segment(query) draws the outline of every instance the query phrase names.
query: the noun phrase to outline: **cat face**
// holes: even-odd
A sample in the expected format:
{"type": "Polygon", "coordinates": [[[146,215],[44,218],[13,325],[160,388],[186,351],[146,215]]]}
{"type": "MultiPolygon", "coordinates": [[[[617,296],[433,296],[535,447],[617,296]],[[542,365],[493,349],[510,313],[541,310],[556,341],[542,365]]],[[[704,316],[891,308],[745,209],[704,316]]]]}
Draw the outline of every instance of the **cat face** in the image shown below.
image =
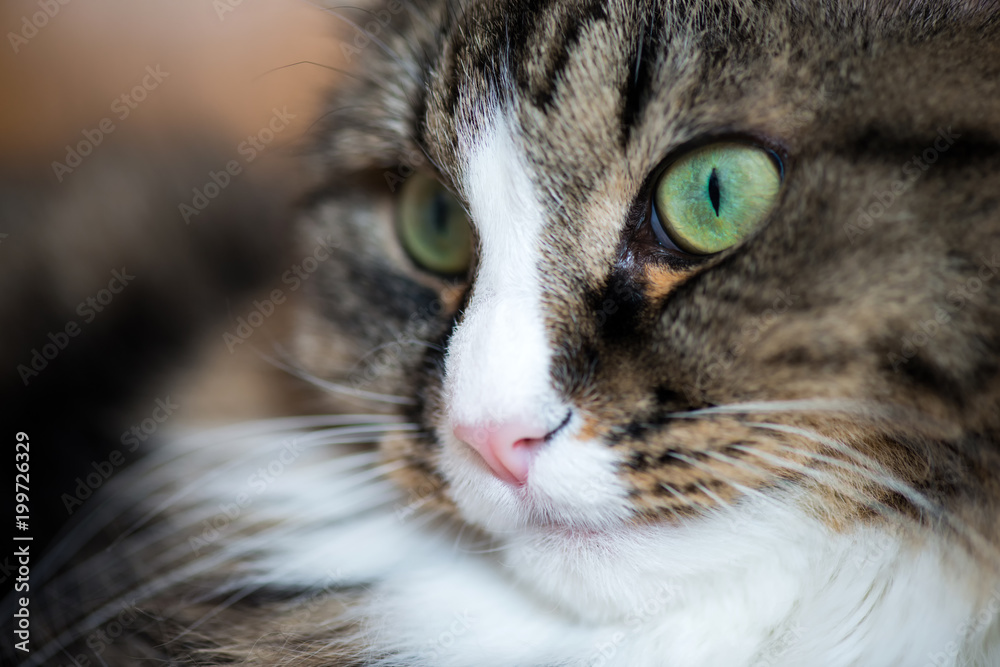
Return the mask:
{"type": "Polygon", "coordinates": [[[400,7],[391,39],[362,53],[361,105],[333,114],[324,141],[332,186],[318,195],[304,228],[304,239],[334,234],[343,249],[310,284],[311,309],[303,318],[299,362],[311,372],[368,393],[393,394],[426,430],[420,438],[385,443],[386,456],[406,463],[398,478],[411,492],[498,536],[537,531],[573,537],[644,525],[671,526],[759,497],[791,493],[833,527],[939,510],[988,535],[994,530],[996,453],[981,445],[997,428],[1000,277],[1000,109],[995,44],[973,31],[981,22],[960,7],[853,11],[849,7],[758,8],[724,2],[628,3],[471,3],[461,9],[400,7]],[[973,493],[962,485],[970,475],[984,478],[973,493]]]}

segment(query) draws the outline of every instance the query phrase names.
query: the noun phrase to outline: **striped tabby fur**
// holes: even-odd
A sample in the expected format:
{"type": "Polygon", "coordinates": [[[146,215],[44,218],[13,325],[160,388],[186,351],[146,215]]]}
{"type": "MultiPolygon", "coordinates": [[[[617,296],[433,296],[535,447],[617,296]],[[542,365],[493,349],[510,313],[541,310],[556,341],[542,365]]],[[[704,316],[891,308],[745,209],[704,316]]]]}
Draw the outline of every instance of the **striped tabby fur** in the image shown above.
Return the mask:
{"type": "Polygon", "coordinates": [[[127,609],[135,610],[127,641],[107,642],[105,663],[198,665],[393,666],[855,667],[1000,665],[1000,5],[991,1],[735,0],[393,1],[364,10],[331,8],[349,25],[388,23],[352,52],[353,77],[336,91],[315,145],[325,182],[301,211],[298,228],[303,258],[324,238],[337,241],[310,281],[278,363],[321,390],[316,405],[325,417],[266,422],[171,441],[124,477],[114,496],[137,506],[126,537],[79,568],[98,577],[86,583],[61,575],[91,607],[37,654],[42,665],[87,653],[89,640],[127,609]],[[646,222],[651,174],[682,151],[721,138],[749,138],[780,154],[787,170],[779,202],[760,231],[730,250],[699,260],[664,259],[646,222]],[[397,240],[392,211],[400,183],[418,170],[438,177],[469,210],[478,240],[474,270],[456,283],[432,276],[410,262],[397,240]],[[500,422],[532,409],[558,433],[540,452],[523,489],[501,483],[451,431],[452,421],[500,422]]]}

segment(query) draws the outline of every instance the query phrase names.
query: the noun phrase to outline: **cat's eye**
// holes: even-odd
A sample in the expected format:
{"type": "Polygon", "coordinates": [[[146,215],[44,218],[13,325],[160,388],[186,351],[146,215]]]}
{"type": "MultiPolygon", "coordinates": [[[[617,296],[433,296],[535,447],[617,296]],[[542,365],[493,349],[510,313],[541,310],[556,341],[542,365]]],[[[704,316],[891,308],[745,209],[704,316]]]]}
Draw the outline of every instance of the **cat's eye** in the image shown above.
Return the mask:
{"type": "Polygon", "coordinates": [[[753,145],[734,142],[720,142],[693,150],[671,164],[657,180],[653,194],[654,230],[661,243],[691,254],[702,255],[719,252],[742,241],[764,220],[776,201],[782,179],[780,162],[772,152],[753,145]]]}
{"type": "Polygon", "coordinates": [[[431,272],[448,276],[461,275],[469,269],[473,253],[473,238],[469,219],[461,203],[435,178],[418,172],[413,175],[404,183],[398,204],[397,219],[398,234],[405,250],[418,265],[431,272]]]}

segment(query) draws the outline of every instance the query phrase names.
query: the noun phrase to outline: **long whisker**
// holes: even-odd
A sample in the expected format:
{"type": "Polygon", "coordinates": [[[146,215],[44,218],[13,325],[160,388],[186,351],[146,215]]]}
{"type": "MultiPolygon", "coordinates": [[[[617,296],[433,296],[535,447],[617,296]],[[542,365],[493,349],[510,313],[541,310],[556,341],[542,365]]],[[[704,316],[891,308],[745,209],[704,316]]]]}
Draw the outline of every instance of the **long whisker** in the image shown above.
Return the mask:
{"type": "Polygon", "coordinates": [[[400,67],[418,86],[421,82],[418,74],[414,68],[413,63],[405,59],[398,53],[375,35],[363,29],[353,21],[340,13],[334,8],[324,7],[314,3],[309,0],[302,0],[337,18],[368,38],[374,43],[400,67]]]}
{"type": "Polygon", "coordinates": [[[263,359],[277,367],[313,385],[332,393],[344,395],[359,399],[370,400],[399,405],[415,405],[416,401],[411,398],[365,391],[330,382],[317,377],[305,371],[266,354],[260,353],[263,359]]]}
{"type": "MultiPolygon", "coordinates": [[[[724,482],[746,497],[761,505],[773,510],[783,509],[787,506],[773,495],[759,489],[751,488],[727,478],[723,478],[724,482]]],[[[764,477],[770,476],[772,471],[762,466],[758,466],[742,459],[732,457],[721,452],[706,452],[706,455],[728,465],[739,468],[755,476],[764,477]]],[[[741,515],[733,514],[733,521],[739,521],[741,515]]],[[[781,488],[776,485],[771,485],[773,491],[781,488]]],[[[712,471],[716,476],[718,471],[712,471]]],[[[739,506],[733,508],[739,511],[739,506]]]]}
{"type": "MultiPolygon", "coordinates": [[[[253,78],[253,82],[270,74],[284,69],[306,64],[326,69],[355,80],[359,82],[372,85],[380,89],[389,94],[394,94],[393,91],[386,87],[379,81],[368,76],[361,76],[357,73],[344,69],[309,60],[303,60],[266,70],[253,78]]],[[[347,107],[350,108],[361,108],[359,107],[347,107]]]]}
{"type": "Polygon", "coordinates": [[[871,412],[871,404],[851,399],[802,399],[782,401],[764,401],[736,403],[671,413],[665,416],[672,418],[696,418],[708,415],[786,412],[845,412],[854,414],[871,412]]]}
{"type": "Polygon", "coordinates": [[[728,404],[672,413],[666,416],[673,418],[695,418],[714,415],[742,415],[756,413],[792,413],[796,412],[837,413],[849,414],[855,419],[862,418],[875,423],[883,422],[896,428],[900,422],[919,424],[939,428],[947,425],[925,413],[907,406],[891,403],[843,398],[823,398],[774,401],[758,401],[728,404]]]}
{"type": "MultiPolygon", "coordinates": [[[[742,494],[749,496],[766,497],[760,491],[752,489],[719,475],[719,471],[708,466],[694,458],[677,452],[670,452],[671,456],[705,472],[711,474],[713,478],[718,479],[742,494]]],[[[724,501],[700,483],[697,487],[722,506],[727,507],[733,507],[732,503],[724,501]]],[[[738,460],[722,455],[714,458],[730,465],[738,460]]],[[[754,474],[761,475],[766,473],[764,468],[753,469],[754,474]]],[[[714,452],[706,452],[707,455],[717,454],[714,452]]],[[[754,468],[747,464],[746,468],[754,468]]]]}
{"type": "MultiPolygon", "coordinates": [[[[266,586],[268,582],[276,578],[280,579],[283,572],[293,572],[297,568],[289,567],[271,570],[266,574],[269,576],[255,578],[244,584],[225,600],[186,628],[179,634],[174,637],[172,641],[179,639],[194,630],[205,622],[252,593],[266,586]]],[[[402,463],[398,461],[398,465],[384,465],[375,477],[380,477],[401,467],[402,463]]],[[[313,559],[305,562],[314,562],[321,557],[325,557],[325,554],[320,554],[313,559]]],[[[295,565],[300,568],[301,563],[295,565]]]]}
{"type": "MultiPolygon", "coordinates": [[[[902,513],[898,510],[887,505],[849,485],[844,484],[844,480],[836,476],[765,452],[761,452],[752,447],[737,445],[735,448],[763,459],[772,465],[790,470],[827,488],[832,489],[860,503],[869,508],[876,510],[880,515],[888,517],[892,516],[903,517],[902,513]]],[[[797,454],[802,453],[792,450],[797,454]]]]}
{"type": "MultiPolygon", "coordinates": [[[[152,597],[168,589],[178,582],[193,579],[213,570],[239,556],[263,549],[270,545],[283,541],[302,529],[301,522],[289,525],[281,524],[255,534],[242,537],[240,542],[234,543],[157,577],[130,591],[120,593],[116,597],[68,628],[31,655],[25,665],[43,664],[52,654],[75,639],[96,628],[119,612],[123,598],[131,598],[132,604],[152,597]]],[[[393,501],[392,494],[372,493],[369,486],[367,495],[375,495],[378,500],[372,507],[383,506],[393,501]]],[[[341,502],[339,509],[358,509],[350,504],[341,502]]],[[[393,483],[383,482],[387,490],[396,488],[393,483]]],[[[313,508],[311,513],[320,513],[323,508],[313,508]]],[[[303,501],[304,507],[309,506],[303,501]]]]}
{"type": "MultiPolygon", "coordinates": [[[[875,473],[860,466],[851,466],[840,460],[813,452],[803,452],[779,445],[783,449],[802,454],[823,463],[842,468],[851,473],[864,475],[873,482],[900,494],[935,520],[949,526],[959,534],[967,538],[985,553],[995,556],[1000,554],[1000,550],[976,530],[939,504],[932,501],[907,485],[880,469],[875,473]]],[[[847,447],[842,443],[835,443],[843,447],[847,447]]],[[[854,453],[863,456],[859,452],[854,453]]]]}
{"type": "Polygon", "coordinates": [[[411,338],[412,339],[396,340],[384,343],[371,349],[358,359],[353,368],[356,368],[362,364],[364,360],[384,349],[396,344],[403,345],[417,345],[438,351],[445,352],[442,346],[425,341],[411,338]]]}
{"type": "Polygon", "coordinates": [[[759,428],[798,435],[824,445],[857,461],[859,466],[851,466],[841,460],[813,453],[787,448],[798,454],[806,454],[816,459],[852,472],[865,474],[873,481],[900,494],[914,504],[935,517],[940,514],[940,508],[910,487],[890,475],[880,464],[861,453],[833,439],[800,427],[762,422],[751,422],[746,425],[759,428]]]}
{"type": "MultiPolygon", "coordinates": [[[[313,477],[329,477],[328,468],[339,474],[355,469],[366,467],[363,471],[347,477],[331,478],[330,484],[342,491],[348,490],[359,483],[386,475],[402,466],[401,462],[392,462],[378,466],[369,467],[378,457],[377,452],[365,452],[355,455],[335,458],[323,464],[311,466],[306,475],[313,477]]],[[[181,531],[196,525],[200,522],[219,515],[218,505],[208,506],[196,498],[190,510],[173,513],[170,524],[172,532],[181,531]]],[[[127,549],[122,553],[126,556],[135,555],[150,546],[152,542],[160,539],[160,535],[155,532],[144,539],[126,542],[127,549]]],[[[85,572],[97,562],[105,552],[102,552],[77,565],[71,570],[60,576],[56,581],[70,580],[80,572],[85,572]]],[[[191,548],[185,544],[173,550],[168,551],[147,565],[155,566],[158,562],[171,560],[178,553],[185,555],[191,548]]],[[[166,508],[175,506],[179,500],[175,497],[146,514],[142,522],[149,522],[166,508]]],[[[204,488],[204,479],[189,485],[189,490],[204,488]]],[[[324,509],[323,518],[329,518],[329,511],[324,509]]],[[[117,540],[108,550],[118,545],[123,540],[117,540]]],[[[241,465],[246,465],[247,461],[241,461],[241,465]]],[[[301,516],[297,514],[297,520],[301,521],[301,516]]],[[[132,532],[139,527],[134,525],[132,532]]]]}
{"type": "MultiPolygon", "coordinates": [[[[88,540],[119,512],[117,497],[130,495],[132,489],[143,487],[147,494],[155,492],[157,487],[150,487],[148,471],[196,452],[202,452],[202,446],[207,443],[226,442],[231,443],[248,437],[257,438],[267,434],[294,431],[322,426],[344,426],[376,423],[399,424],[403,418],[393,415],[320,415],[259,420],[207,430],[177,440],[174,447],[158,449],[129,467],[125,475],[110,480],[103,490],[104,500],[81,513],[75,523],[55,542],[60,548],[51,550],[33,569],[32,575],[43,582],[88,540]]],[[[173,478],[165,477],[162,484],[170,484],[173,478]]]]}
{"type": "MultiPolygon", "coordinates": [[[[775,447],[794,455],[805,456],[820,463],[843,470],[900,495],[925,514],[937,521],[943,521],[990,553],[997,551],[986,539],[915,489],[895,477],[878,462],[844,443],[811,430],[796,426],[766,422],[743,422],[748,426],[792,434],[814,441],[843,456],[848,460],[797,449],[775,443],[775,447]]],[[[797,411],[838,411],[884,418],[900,410],[898,406],[878,405],[874,411],[870,402],[820,399],[811,400],[760,402],[727,405],[673,414],[678,418],[695,418],[722,414],[775,413],[797,411]]],[[[770,457],[768,462],[797,472],[847,494],[886,515],[902,515],[899,511],[888,507],[872,498],[864,495],[844,483],[844,479],[831,475],[823,477],[813,468],[797,465],[781,457],[770,457]]],[[[766,453],[742,445],[737,448],[763,458],[768,457],[766,453]]],[[[917,417],[926,422],[926,417],[917,417]]]]}
{"type": "Polygon", "coordinates": [[[377,105],[350,105],[336,108],[323,113],[314,120],[301,134],[307,137],[315,127],[331,116],[348,111],[367,108],[370,109],[377,109],[377,105]]]}
{"type": "MultiPolygon", "coordinates": [[[[177,531],[196,525],[201,521],[219,515],[219,510],[217,506],[206,507],[195,501],[190,509],[174,513],[171,517],[171,527],[177,531]]],[[[338,472],[344,472],[371,464],[377,460],[378,454],[374,452],[366,452],[348,457],[339,457],[330,462],[338,464],[338,472]]],[[[104,551],[94,555],[52,581],[54,585],[72,578],[94,566],[108,550],[115,549],[125,538],[120,538],[104,551]]],[[[151,521],[169,507],[174,507],[182,500],[177,495],[147,513],[141,521],[135,524],[128,530],[130,534],[136,532],[143,524],[151,521]]],[[[158,540],[160,536],[154,533],[140,540],[132,540],[124,543],[127,548],[119,553],[123,556],[129,556],[139,553],[151,545],[151,541],[158,540]]],[[[188,491],[203,487],[205,480],[201,479],[186,487],[188,491]]],[[[240,461],[237,465],[228,467],[246,466],[246,461],[240,461]]],[[[323,466],[319,466],[312,471],[323,471],[323,466]]],[[[169,559],[172,552],[168,552],[162,556],[169,559]]]]}
{"type": "MultiPolygon", "coordinates": [[[[370,442],[373,436],[392,439],[393,435],[383,436],[384,428],[366,425],[358,428],[340,428],[308,433],[298,433],[299,438],[310,438],[313,443],[304,443],[303,448],[331,443],[346,444],[370,442]],[[378,432],[369,433],[374,430],[378,432]]],[[[324,474],[327,467],[341,473],[350,468],[371,463],[377,459],[377,454],[372,451],[350,457],[336,457],[324,465],[312,467],[311,474],[324,474]]],[[[86,572],[88,567],[95,566],[100,571],[107,571],[109,564],[100,562],[103,552],[90,557],[87,562],[78,564],[58,578],[55,583],[66,581],[73,581],[78,572],[86,572]]],[[[140,524],[147,521],[167,507],[174,507],[180,502],[176,493],[146,516],[140,524]]],[[[130,541],[128,553],[140,552],[150,540],[130,541]]],[[[189,485],[188,490],[206,487],[206,481],[203,475],[189,485]]],[[[196,504],[192,524],[206,517],[204,510],[197,512],[201,506],[196,504]]],[[[175,514],[175,521],[192,518],[191,513],[175,514]]],[[[394,424],[389,428],[418,428],[411,424],[394,424]]],[[[399,464],[392,464],[381,469],[378,474],[385,474],[399,464]]],[[[174,550],[163,556],[168,562],[178,551],[174,550]]],[[[240,465],[252,465],[252,459],[236,461],[240,465]]],[[[159,535],[155,531],[149,536],[159,540],[159,535]]],[[[219,512],[209,511],[207,516],[213,516],[219,512]]],[[[188,549],[183,547],[179,553],[186,554],[188,549]]],[[[407,434],[400,433],[395,437],[403,437],[407,434]]],[[[138,525],[128,531],[133,532],[138,525]]],[[[209,477],[218,476],[209,473],[209,477]]],[[[225,469],[236,467],[231,465],[225,469]]],[[[178,495],[186,495],[186,491],[178,495]]]]}
{"type": "MultiPolygon", "coordinates": [[[[335,428],[309,432],[296,432],[295,438],[286,438],[276,444],[283,447],[291,440],[299,449],[332,444],[352,444],[372,441],[372,437],[396,430],[410,430],[418,428],[414,425],[397,423],[388,429],[385,425],[342,426],[335,428]]],[[[268,449],[249,455],[244,451],[241,457],[230,462],[221,468],[208,467],[203,469],[203,475],[196,478],[170,496],[149,513],[149,517],[156,515],[165,507],[176,502],[195,489],[205,485],[213,479],[221,477],[228,471],[260,458],[280,452],[280,448],[272,444],[268,449]]],[[[148,517],[138,521],[121,535],[116,542],[121,541],[148,520],[148,517]]],[[[147,485],[151,480],[151,476],[147,474],[140,477],[139,482],[147,485]]],[[[175,479],[170,475],[163,484],[172,484],[175,479]]]]}
{"type": "MultiPolygon", "coordinates": [[[[660,482],[660,487],[667,491],[681,502],[683,506],[687,507],[693,504],[697,504],[701,509],[708,510],[712,509],[697,503],[692,503],[692,501],[670,484],[665,482],[660,482]]],[[[683,521],[673,508],[668,507],[667,509],[676,517],[679,523],[683,521]]]]}

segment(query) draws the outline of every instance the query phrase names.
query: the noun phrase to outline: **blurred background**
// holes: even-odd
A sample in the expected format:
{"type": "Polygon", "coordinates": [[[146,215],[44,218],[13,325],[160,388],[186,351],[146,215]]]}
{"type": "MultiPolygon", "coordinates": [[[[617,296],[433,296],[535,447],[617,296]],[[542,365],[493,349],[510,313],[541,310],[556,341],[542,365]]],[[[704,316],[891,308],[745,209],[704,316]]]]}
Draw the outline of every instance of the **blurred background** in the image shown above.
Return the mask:
{"type": "MultiPolygon", "coordinates": [[[[335,18],[305,0],[6,0],[0,8],[0,21],[5,37],[0,59],[0,80],[4,81],[0,121],[0,158],[5,166],[18,169],[45,168],[65,155],[65,146],[81,139],[83,131],[109,116],[133,137],[157,138],[183,129],[209,132],[235,146],[245,135],[256,132],[266,123],[274,107],[286,107],[298,115],[294,129],[300,134],[308,127],[334,74],[318,66],[300,65],[273,72],[277,68],[306,60],[336,66],[340,53],[335,18]],[[169,74],[123,121],[111,109],[113,102],[141,82],[149,65],[169,74]]],[[[286,144],[295,136],[282,136],[286,144]]]]}
{"type": "MultiPolygon", "coordinates": [[[[318,181],[301,158],[314,124],[337,82],[343,29],[334,16],[303,0],[6,0],[0,8],[0,82],[0,394],[6,440],[23,430],[31,439],[31,532],[40,551],[86,500],[87,490],[132,463],[177,423],[214,423],[280,414],[295,403],[289,389],[249,345],[227,346],[222,339],[256,297],[268,293],[287,264],[295,202],[318,181]]],[[[286,328],[291,308],[282,308],[254,334],[258,349],[286,328]]],[[[11,584],[7,572],[0,572],[4,589],[11,584]]]]}

